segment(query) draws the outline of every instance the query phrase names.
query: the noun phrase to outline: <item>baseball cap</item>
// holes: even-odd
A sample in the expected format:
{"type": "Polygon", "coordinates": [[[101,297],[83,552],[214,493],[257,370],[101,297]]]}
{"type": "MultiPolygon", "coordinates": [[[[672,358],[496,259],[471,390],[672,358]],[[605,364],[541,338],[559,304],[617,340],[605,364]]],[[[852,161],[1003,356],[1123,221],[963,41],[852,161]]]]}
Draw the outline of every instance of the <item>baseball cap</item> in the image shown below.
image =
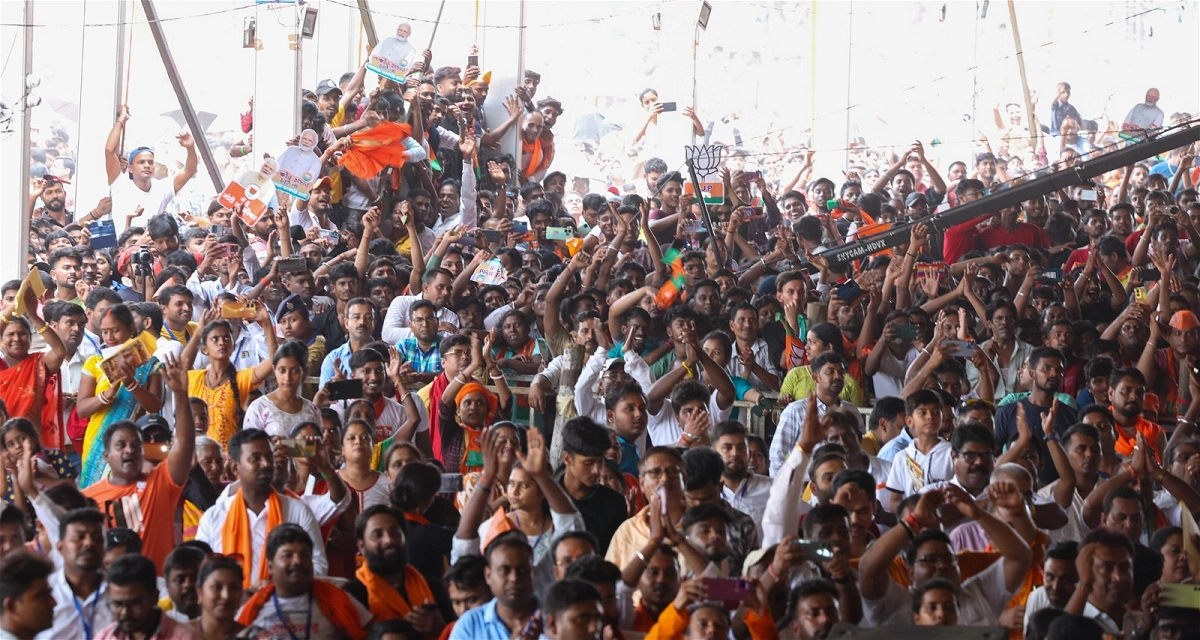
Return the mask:
{"type": "Polygon", "coordinates": [[[332,190],[333,185],[330,176],[323,176],[314,182],[310,188],[310,192],[320,189],[328,189],[332,190]]]}
{"type": "Polygon", "coordinates": [[[158,428],[162,429],[170,433],[172,429],[170,425],[165,418],[160,414],[147,414],[138,419],[136,423],[142,433],[158,428]]]}
{"type": "Polygon", "coordinates": [[[919,202],[923,202],[928,205],[929,203],[927,198],[923,193],[913,192],[908,194],[905,201],[906,208],[910,208],[919,202]]]}
{"type": "Polygon", "coordinates": [[[330,79],[324,79],[319,82],[316,89],[315,94],[319,96],[335,92],[341,96],[342,92],[338,85],[330,79]]]}
{"type": "Polygon", "coordinates": [[[1175,313],[1170,319],[1169,326],[1174,329],[1181,331],[1189,331],[1200,327],[1200,320],[1191,310],[1182,310],[1175,313]]]}

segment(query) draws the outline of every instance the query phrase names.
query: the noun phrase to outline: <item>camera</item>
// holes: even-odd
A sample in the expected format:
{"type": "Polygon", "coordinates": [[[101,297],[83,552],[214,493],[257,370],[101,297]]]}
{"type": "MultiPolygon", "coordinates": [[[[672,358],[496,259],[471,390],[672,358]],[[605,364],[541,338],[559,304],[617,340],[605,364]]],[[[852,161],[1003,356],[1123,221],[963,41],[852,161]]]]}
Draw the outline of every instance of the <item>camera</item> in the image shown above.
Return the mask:
{"type": "Polygon", "coordinates": [[[144,249],[139,251],[132,256],[132,260],[135,264],[148,266],[154,263],[154,255],[149,251],[144,249]]]}

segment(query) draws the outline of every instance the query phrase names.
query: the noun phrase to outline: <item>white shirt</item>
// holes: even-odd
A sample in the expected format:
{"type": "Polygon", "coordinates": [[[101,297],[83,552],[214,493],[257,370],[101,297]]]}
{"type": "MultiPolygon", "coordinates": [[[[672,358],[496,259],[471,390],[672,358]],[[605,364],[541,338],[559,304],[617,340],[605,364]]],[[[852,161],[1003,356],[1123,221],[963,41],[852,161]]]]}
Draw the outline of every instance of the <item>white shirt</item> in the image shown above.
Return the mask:
{"type": "MultiPolygon", "coordinates": [[[[404,406],[391,397],[383,396],[384,408],[382,412],[375,417],[374,443],[379,443],[394,436],[400,427],[409,419],[404,406]]],[[[416,403],[420,419],[414,434],[429,430],[429,423],[427,412],[423,407],[424,403],[418,400],[416,403]]],[[[357,400],[342,400],[330,405],[344,422],[347,408],[357,400]]]]}
{"type": "MultiPolygon", "coordinates": [[[[1006,589],[1003,559],[998,559],[982,571],[964,582],[959,600],[959,626],[993,626],[1013,594],[1006,589]]],[[[887,625],[912,625],[912,591],[888,579],[886,593],[878,600],[863,599],[863,618],[859,626],[866,628],[887,625]]]]}
{"type": "MultiPolygon", "coordinates": [[[[381,333],[383,341],[394,344],[400,341],[404,334],[396,330],[409,326],[409,309],[415,301],[424,299],[423,294],[418,295],[398,296],[392,300],[386,313],[381,333]]],[[[457,314],[448,308],[442,307],[435,314],[438,322],[446,322],[456,327],[461,326],[457,314]]]]}
{"type": "Polygon", "coordinates": [[[761,522],[762,532],[762,549],[778,543],[784,538],[798,533],[800,516],[811,510],[811,506],[801,499],[807,481],[808,469],[813,457],[793,445],[788,451],[781,467],[774,473],[768,499],[761,522]]]}
{"type": "Polygon", "coordinates": [[[301,397],[301,409],[294,413],[286,412],[275,404],[268,395],[263,395],[251,402],[246,410],[243,428],[251,428],[265,431],[272,437],[290,438],[292,429],[305,422],[312,422],[318,425],[322,425],[320,412],[313,403],[301,397]]]}
{"type": "MultiPolygon", "coordinates": [[[[992,358],[992,362],[999,374],[999,379],[995,382],[994,397],[1001,398],[1015,391],[1021,367],[1028,361],[1033,349],[1031,345],[1016,338],[1008,366],[1001,368],[998,357],[992,358]]],[[[980,376],[978,370],[969,359],[965,365],[972,389],[978,384],[980,376]]]]}
{"type": "Polygon", "coordinates": [[[898,454],[893,460],[886,484],[888,490],[899,492],[905,497],[919,493],[927,484],[948,480],[954,476],[951,454],[952,448],[949,442],[939,441],[927,454],[919,451],[915,441],[898,454]]]}
{"type": "MultiPolygon", "coordinates": [[[[756,387],[762,387],[765,383],[755,374],[747,374],[739,352],[737,350],[735,345],[730,359],[724,370],[732,377],[742,377],[756,387]]],[[[754,359],[760,367],[769,372],[777,374],[776,368],[772,365],[767,342],[760,338],[755,341],[751,347],[754,359]]]]}
{"type": "Polygon", "coordinates": [[[77,599],[65,575],[65,571],[60,568],[49,576],[47,581],[55,599],[52,628],[35,636],[36,640],[55,640],[65,638],[86,638],[84,620],[91,626],[91,637],[95,637],[99,631],[113,622],[108,600],[108,582],[102,582],[98,590],[85,599],[77,599]]]}
{"type": "Polygon", "coordinates": [[[1144,102],[1134,105],[1124,120],[1124,124],[1134,126],[1141,129],[1160,128],[1164,121],[1164,114],[1162,110],[1155,105],[1150,105],[1144,102]]]}
{"type": "Polygon", "coordinates": [[[307,208],[303,210],[297,208],[299,201],[298,199],[289,212],[289,224],[293,226],[299,226],[306,232],[313,227],[330,229],[331,230],[335,228],[331,223],[324,225],[321,224],[317,215],[307,208]]]}
{"type": "MultiPolygon", "coordinates": [[[[1059,529],[1046,532],[1052,543],[1068,540],[1075,541],[1081,541],[1092,530],[1084,522],[1082,514],[1084,499],[1076,488],[1073,496],[1071,505],[1066,511],[1068,518],[1068,523],[1059,529]]],[[[1036,496],[1053,501],[1058,479],[1036,492],[1036,496]]]]}
{"type": "Polygon", "coordinates": [[[114,180],[110,186],[110,196],[112,203],[112,217],[117,235],[121,234],[126,228],[126,215],[133,212],[140,206],[143,210],[141,215],[131,220],[128,226],[144,227],[148,220],[154,216],[166,212],[169,204],[174,200],[176,194],[173,183],[174,177],[152,180],[149,191],[142,191],[127,174],[123,173],[114,180]]]}
{"type": "Polygon", "coordinates": [[[879,398],[888,397],[902,397],[902,391],[904,384],[904,379],[909,367],[917,360],[920,351],[911,347],[904,355],[903,360],[897,358],[885,345],[879,365],[879,369],[872,377],[875,390],[875,397],[879,398]]]}
{"type": "Polygon", "coordinates": [[[1027,629],[1034,614],[1038,611],[1052,607],[1047,595],[1044,586],[1037,586],[1030,594],[1027,599],[1025,606],[1025,615],[1022,629],[1027,629]]]}
{"type": "Polygon", "coordinates": [[[722,498],[728,502],[731,506],[754,519],[760,530],[761,535],[761,525],[772,485],[772,478],[761,476],[751,473],[741,483],[735,491],[722,484],[722,498]]]}
{"type": "MultiPolygon", "coordinates": [[[[683,430],[669,399],[664,399],[658,414],[650,416],[647,428],[651,441],[657,446],[673,446],[681,437],[683,430]]],[[[719,405],[718,396],[714,391],[709,397],[707,409],[714,425],[729,418],[733,404],[723,409],[719,405]]]]}
{"type": "MultiPolygon", "coordinates": [[[[258,615],[250,624],[251,634],[247,637],[260,638],[279,638],[302,637],[312,640],[338,640],[344,636],[323,614],[318,603],[307,594],[289,598],[279,597],[273,598],[263,606],[258,615]]],[[[366,627],[373,617],[369,610],[353,597],[347,597],[355,609],[360,625],[366,627]]]]}
{"type": "MultiPolygon", "coordinates": [[[[317,518],[305,503],[284,495],[279,494],[282,522],[300,525],[311,536],[313,543],[313,569],[316,575],[323,576],[329,571],[324,541],[317,518]]],[[[214,505],[205,512],[198,525],[196,539],[208,543],[213,550],[219,552],[224,548],[222,540],[223,529],[234,497],[227,490],[214,505]]],[[[256,514],[247,508],[251,531],[252,562],[250,575],[258,577],[264,553],[267,535],[267,518],[269,509],[264,506],[261,512],[256,514]]]]}

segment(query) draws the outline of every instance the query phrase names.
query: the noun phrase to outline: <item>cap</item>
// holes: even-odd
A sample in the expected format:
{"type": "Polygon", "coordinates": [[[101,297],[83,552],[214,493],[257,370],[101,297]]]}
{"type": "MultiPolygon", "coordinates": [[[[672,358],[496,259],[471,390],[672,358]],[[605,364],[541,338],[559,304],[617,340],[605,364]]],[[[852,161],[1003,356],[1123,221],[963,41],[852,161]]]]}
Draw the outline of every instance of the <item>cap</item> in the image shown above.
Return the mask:
{"type": "Polygon", "coordinates": [[[624,359],[620,357],[609,357],[605,362],[601,370],[607,372],[614,364],[619,363],[624,367],[624,359]]]}
{"type": "Polygon", "coordinates": [[[323,176],[316,180],[310,188],[310,192],[320,189],[327,189],[332,190],[333,185],[330,176],[323,176]]]}
{"type": "Polygon", "coordinates": [[[755,549],[748,554],[743,562],[742,575],[748,575],[751,568],[763,562],[773,562],[774,556],[778,545],[773,545],[766,548],[755,549]]]}
{"type": "Polygon", "coordinates": [[[910,208],[919,202],[923,202],[929,205],[928,198],[923,193],[913,192],[906,197],[905,204],[906,208],[910,208]]]}
{"type": "Polygon", "coordinates": [[[148,414],[138,419],[136,423],[142,433],[144,433],[155,428],[159,428],[171,433],[171,426],[161,414],[148,414]]]}
{"type": "Polygon", "coordinates": [[[317,95],[324,95],[335,92],[341,96],[342,92],[338,85],[330,79],[320,80],[317,86],[315,93],[317,95]]]}
{"type": "Polygon", "coordinates": [[[1200,321],[1192,311],[1188,310],[1182,310],[1175,313],[1170,319],[1169,326],[1174,329],[1181,331],[1190,331],[1200,327],[1200,321]]]}
{"type": "Polygon", "coordinates": [[[289,314],[296,312],[300,312],[303,316],[308,317],[308,308],[299,294],[292,294],[282,301],[276,311],[275,318],[276,323],[280,322],[282,318],[289,314]]]}

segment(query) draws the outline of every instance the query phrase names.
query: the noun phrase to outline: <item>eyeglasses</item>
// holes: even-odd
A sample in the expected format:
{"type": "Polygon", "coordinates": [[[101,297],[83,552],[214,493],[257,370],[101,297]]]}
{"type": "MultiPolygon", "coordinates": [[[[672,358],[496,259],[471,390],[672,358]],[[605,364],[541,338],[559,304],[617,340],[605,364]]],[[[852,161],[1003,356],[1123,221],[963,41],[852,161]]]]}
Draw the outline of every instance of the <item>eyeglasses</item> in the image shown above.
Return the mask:
{"type": "Polygon", "coordinates": [[[971,464],[994,459],[994,454],[989,452],[955,451],[956,455],[960,457],[971,464]]]}
{"type": "Polygon", "coordinates": [[[648,469],[642,473],[650,478],[655,479],[663,477],[664,475],[674,477],[681,477],[681,470],[677,467],[673,467],[665,469],[656,467],[657,468],[648,469]]]}

